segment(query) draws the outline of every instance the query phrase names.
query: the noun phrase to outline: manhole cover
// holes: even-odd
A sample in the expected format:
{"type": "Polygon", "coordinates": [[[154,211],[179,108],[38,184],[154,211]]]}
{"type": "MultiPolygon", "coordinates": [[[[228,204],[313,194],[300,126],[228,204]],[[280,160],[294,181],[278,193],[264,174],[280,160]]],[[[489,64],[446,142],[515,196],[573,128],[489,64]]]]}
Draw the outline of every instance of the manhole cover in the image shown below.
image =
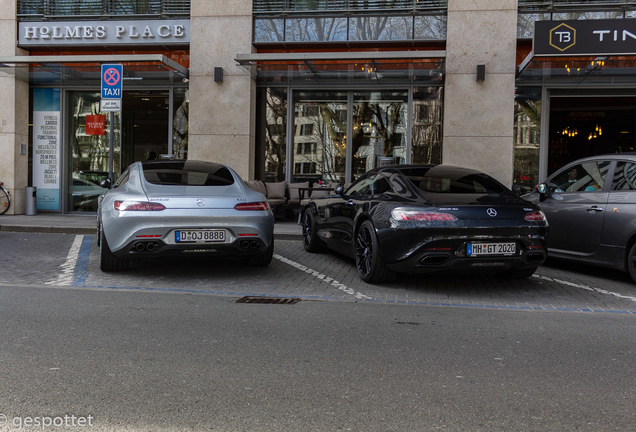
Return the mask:
{"type": "Polygon", "coordinates": [[[250,296],[244,296],[236,301],[236,303],[244,303],[267,304],[296,304],[301,300],[298,298],[282,298],[272,297],[250,296]]]}

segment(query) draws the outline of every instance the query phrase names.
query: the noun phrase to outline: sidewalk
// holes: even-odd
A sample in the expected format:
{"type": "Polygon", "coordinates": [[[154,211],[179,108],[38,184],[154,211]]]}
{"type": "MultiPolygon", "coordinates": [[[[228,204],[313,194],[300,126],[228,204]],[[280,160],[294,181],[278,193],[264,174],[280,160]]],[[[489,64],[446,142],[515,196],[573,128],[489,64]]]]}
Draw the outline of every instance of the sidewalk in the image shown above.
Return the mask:
{"type": "MultiPolygon", "coordinates": [[[[96,214],[85,215],[75,214],[53,214],[41,213],[33,216],[19,215],[4,215],[0,216],[0,231],[13,232],[61,233],[68,234],[96,234],[96,214]]],[[[297,240],[301,239],[301,228],[296,221],[276,221],[274,229],[275,239],[286,239],[297,240]]]]}

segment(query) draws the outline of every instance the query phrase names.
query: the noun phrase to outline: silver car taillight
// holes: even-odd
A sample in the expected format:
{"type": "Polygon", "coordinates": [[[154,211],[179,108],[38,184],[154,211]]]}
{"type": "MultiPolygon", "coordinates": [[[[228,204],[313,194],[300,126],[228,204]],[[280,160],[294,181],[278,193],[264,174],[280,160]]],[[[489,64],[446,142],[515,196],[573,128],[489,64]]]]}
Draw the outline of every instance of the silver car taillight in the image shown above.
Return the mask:
{"type": "Polygon", "coordinates": [[[235,210],[246,211],[266,211],[270,208],[267,202],[254,202],[252,203],[243,203],[237,204],[234,208],[235,210]]]}
{"type": "Polygon", "coordinates": [[[166,207],[160,203],[148,202],[126,201],[115,201],[114,206],[115,210],[120,211],[161,211],[166,209],[166,207]]]}

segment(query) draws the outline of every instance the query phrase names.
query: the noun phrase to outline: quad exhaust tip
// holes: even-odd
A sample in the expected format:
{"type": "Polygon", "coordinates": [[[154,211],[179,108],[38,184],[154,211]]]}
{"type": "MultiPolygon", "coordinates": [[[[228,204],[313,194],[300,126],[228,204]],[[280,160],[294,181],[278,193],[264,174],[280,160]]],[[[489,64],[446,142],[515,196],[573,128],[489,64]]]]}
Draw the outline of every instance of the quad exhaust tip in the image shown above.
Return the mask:
{"type": "Polygon", "coordinates": [[[241,240],[239,244],[240,248],[245,250],[250,249],[256,249],[260,248],[261,244],[260,241],[256,240],[241,240]]]}
{"type": "Polygon", "coordinates": [[[137,242],[132,247],[135,251],[140,252],[152,252],[157,249],[159,248],[159,244],[156,242],[137,242]]]}

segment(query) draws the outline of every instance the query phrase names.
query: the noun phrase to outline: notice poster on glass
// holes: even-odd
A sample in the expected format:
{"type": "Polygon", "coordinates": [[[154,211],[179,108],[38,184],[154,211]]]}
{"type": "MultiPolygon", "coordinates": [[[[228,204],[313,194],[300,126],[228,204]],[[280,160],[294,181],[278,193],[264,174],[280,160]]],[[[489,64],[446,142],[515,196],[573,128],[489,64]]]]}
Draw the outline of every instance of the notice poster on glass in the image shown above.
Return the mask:
{"type": "Polygon", "coordinates": [[[60,210],[60,166],[61,144],[60,135],[61,125],[60,100],[59,89],[34,89],[33,104],[34,108],[33,115],[33,186],[37,188],[37,210],[60,210]]]}

